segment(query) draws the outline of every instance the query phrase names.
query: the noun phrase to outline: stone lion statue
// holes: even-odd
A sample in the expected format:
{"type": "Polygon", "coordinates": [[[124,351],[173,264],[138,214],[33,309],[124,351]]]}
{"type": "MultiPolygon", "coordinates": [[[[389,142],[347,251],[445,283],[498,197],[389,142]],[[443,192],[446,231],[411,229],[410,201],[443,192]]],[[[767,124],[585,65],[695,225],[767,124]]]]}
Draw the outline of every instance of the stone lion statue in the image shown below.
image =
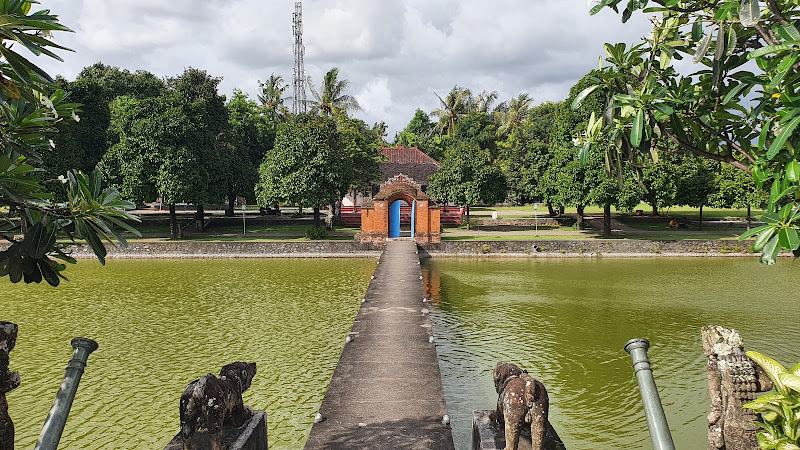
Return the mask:
{"type": "Polygon", "coordinates": [[[229,424],[235,427],[241,427],[253,414],[253,410],[243,405],[242,393],[250,387],[252,380],[256,373],[256,363],[236,362],[230,364],[223,366],[218,376],[209,373],[190,383],[184,391],[180,400],[180,412],[181,434],[184,444],[184,450],[198,449],[196,437],[197,431],[204,430],[209,434],[212,450],[227,450],[223,434],[223,424],[229,424]]]}
{"type": "Polygon", "coordinates": [[[549,424],[548,420],[549,398],[544,385],[514,364],[499,361],[493,372],[494,383],[498,396],[497,409],[490,414],[490,419],[499,424],[505,424],[505,450],[517,450],[521,433],[527,431],[528,427],[522,425],[529,425],[532,446],[532,450],[543,450],[551,448],[548,435],[549,424]]]}

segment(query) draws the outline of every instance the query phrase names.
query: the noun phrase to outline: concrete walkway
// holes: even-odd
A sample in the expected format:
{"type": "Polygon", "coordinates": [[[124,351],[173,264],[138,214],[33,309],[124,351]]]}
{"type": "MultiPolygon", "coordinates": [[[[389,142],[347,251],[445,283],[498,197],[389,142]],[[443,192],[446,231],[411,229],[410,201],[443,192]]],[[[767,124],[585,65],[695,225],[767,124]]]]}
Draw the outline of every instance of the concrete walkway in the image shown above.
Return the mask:
{"type": "Polygon", "coordinates": [[[435,345],[428,340],[432,335],[419,263],[415,242],[409,240],[388,242],[376,269],[350,334],[352,341],[346,344],[320,409],[324,421],[313,425],[305,450],[328,449],[454,449],[450,426],[442,424],[442,418],[447,413],[435,345]]]}

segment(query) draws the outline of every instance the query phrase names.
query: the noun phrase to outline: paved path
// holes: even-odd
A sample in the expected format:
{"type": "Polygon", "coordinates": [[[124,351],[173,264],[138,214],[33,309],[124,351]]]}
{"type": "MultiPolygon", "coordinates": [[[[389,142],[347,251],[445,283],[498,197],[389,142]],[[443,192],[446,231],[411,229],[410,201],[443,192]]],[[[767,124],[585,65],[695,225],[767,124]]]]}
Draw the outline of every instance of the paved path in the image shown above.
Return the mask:
{"type": "Polygon", "coordinates": [[[450,450],[454,448],[450,427],[442,424],[442,418],[447,413],[435,345],[428,340],[432,335],[419,263],[414,241],[389,241],[376,269],[350,334],[352,341],[346,344],[320,409],[325,421],[313,425],[305,450],[328,449],[441,449],[450,450]]]}

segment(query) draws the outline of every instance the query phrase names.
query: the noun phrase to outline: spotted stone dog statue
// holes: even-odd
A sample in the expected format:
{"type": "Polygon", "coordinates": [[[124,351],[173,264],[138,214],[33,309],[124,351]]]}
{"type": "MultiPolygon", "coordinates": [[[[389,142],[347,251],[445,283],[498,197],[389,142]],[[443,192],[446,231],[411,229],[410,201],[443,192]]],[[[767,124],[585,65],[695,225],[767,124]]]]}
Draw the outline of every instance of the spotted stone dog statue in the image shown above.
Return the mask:
{"type": "Polygon", "coordinates": [[[517,450],[520,434],[525,429],[524,425],[529,423],[531,436],[532,450],[545,450],[547,442],[549,398],[544,385],[514,364],[499,362],[492,373],[498,397],[497,410],[490,414],[490,419],[499,424],[505,424],[505,450],[517,450]]]}
{"type": "Polygon", "coordinates": [[[204,430],[209,434],[212,450],[227,450],[223,434],[223,424],[229,424],[235,427],[241,427],[253,414],[253,410],[243,405],[242,392],[248,389],[256,372],[256,363],[234,362],[223,367],[218,377],[209,373],[189,384],[183,393],[180,400],[180,411],[181,433],[184,444],[184,450],[199,450],[197,431],[204,430]]]}

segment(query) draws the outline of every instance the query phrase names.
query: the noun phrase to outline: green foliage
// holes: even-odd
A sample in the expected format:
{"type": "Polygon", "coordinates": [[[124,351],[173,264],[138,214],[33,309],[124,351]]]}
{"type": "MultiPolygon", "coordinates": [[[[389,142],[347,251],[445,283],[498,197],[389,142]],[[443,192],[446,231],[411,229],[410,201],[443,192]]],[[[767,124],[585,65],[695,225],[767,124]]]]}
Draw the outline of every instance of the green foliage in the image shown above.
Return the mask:
{"type": "Polygon", "coordinates": [[[306,229],[305,234],[305,238],[312,240],[318,240],[327,239],[328,235],[327,229],[323,226],[314,226],[306,229]]]}
{"type": "Polygon", "coordinates": [[[491,161],[488,152],[479,148],[476,144],[456,141],[454,145],[448,149],[437,172],[430,176],[428,193],[439,200],[448,201],[467,206],[483,203],[491,205],[503,201],[506,196],[507,186],[505,178],[498,166],[491,161]]]}
{"type": "Polygon", "coordinates": [[[299,205],[303,207],[332,204],[340,200],[344,192],[350,187],[352,164],[339,137],[336,124],[332,119],[324,117],[316,117],[311,114],[305,114],[294,117],[278,126],[274,149],[267,154],[259,169],[259,181],[256,187],[256,194],[259,204],[266,205],[276,204],[282,202],[299,205]]]}
{"type": "MultiPolygon", "coordinates": [[[[59,285],[65,266],[55,261],[76,262],[69,255],[68,248],[84,240],[103,264],[106,250],[101,241],[126,243],[113,227],[118,226],[135,231],[122,221],[136,219],[123,211],[133,205],[119,199],[119,193],[113,189],[102,189],[102,180],[98,170],[87,176],[79,171],[70,171],[57,177],[66,185],[66,192],[57,192],[67,202],[56,204],[54,192],[46,187],[41,168],[42,158],[56,145],[50,138],[58,123],[66,118],[76,119],[79,105],[67,102],[67,94],[55,84],[48,74],[15,50],[25,49],[38,56],[42,54],[61,60],[51,49],[66,49],[50,40],[52,31],[71,31],[57,22],[57,17],[46,10],[31,13],[32,1],[7,1],[0,4],[0,72],[0,135],[0,236],[11,244],[0,252],[0,277],[8,276],[11,282],[40,283],[43,279],[53,286],[59,285]]],[[[51,183],[47,186],[57,186],[61,189],[62,183],[51,183]]]]}
{"type": "MultiPolygon", "coordinates": [[[[593,146],[572,138],[582,130],[593,129],[603,112],[608,96],[607,89],[593,89],[587,93],[587,86],[591,87],[596,73],[590,72],[571,88],[569,96],[555,115],[555,128],[551,139],[551,157],[542,179],[544,193],[549,200],[560,205],[582,208],[591,205],[604,206],[608,204],[615,205],[620,209],[632,209],[642,197],[642,190],[635,180],[637,174],[629,167],[623,166],[620,161],[609,158],[608,144],[597,141],[593,146]],[[577,98],[583,99],[578,108],[570,108],[577,98]]],[[[583,140],[591,139],[584,134],[583,140]]]]}
{"type": "Polygon", "coordinates": [[[677,168],[677,176],[675,204],[694,207],[699,207],[709,205],[709,199],[715,190],[715,176],[714,169],[716,165],[712,162],[695,156],[684,156],[681,163],[677,168]]]}
{"type": "Polygon", "coordinates": [[[709,198],[709,204],[716,208],[735,208],[739,209],[751,207],[760,209],[766,207],[768,201],[769,193],[764,189],[756,184],[752,176],[727,164],[721,164],[714,183],[716,188],[709,198]]]}
{"type": "Polygon", "coordinates": [[[261,114],[262,108],[240,91],[235,89],[233,96],[226,104],[228,119],[228,131],[218,140],[217,152],[221,153],[223,164],[219,169],[222,173],[221,177],[226,186],[225,192],[229,201],[229,208],[237,196],[244,197],[250,202],[255,202],[254,190],[258,179],[258,167],[263,160],[265,155],[274,145],[276,122],[272,121],[269,114],[261,114]]]}
{"type": "Polygon", "coordinates": [[[395,139],[394,144],[396,146],[412,147],[416,146],[422,149],[420,146],[424,146],[424,142],[431,138],[435,127],[434,123],[430,121],[428,114],[417,108],[413,117],[408,124],[405,129],[399,132],[395,139]]]}
{"type": "MultiPolygon", "coordinates": [[[[587,138],[593,142],[605,139],[616,144],[616,158],[637,162],[638,155],[650,153],[654,137],[664,136],[685,151],[751,172],[756,184],[770,190],[767,207],[769,216],[761,219],[782,225],[761,229],[758,240],[769,244],[762,247],[761,262],[772,264],[781,248],[800,254],[800,240],[791,239],[800,228],[797,219],[788,213],[785,221],[781,217],[800,204],[800,156],[797,151],[800,141],[800,134],[795,132],[800,122],[800,97],[796,91],[800,53],[800,35],[796,24],[800,16],[796,2],[769,1],[763,10],[757,0],[710,2],[693,0],[688,2],[657,1],[659,6],[647,10],[662,14],[654,23],[653,32],[640,44],[629,49],[623,44],[605,45],[609,65],[596,78],[596,83],[610,90],[614,95],[605,112],[604,129],[587,138]],[[702,64],[695,73],[685,76],[678,74],[671,63],[690,55],[695,64],[702,64]]],[[[629,1],[621,16],[624,22],[637,10],[645,10],[650,1],[629,1]]],[[[593,14],[606,7],[617,11],[621,0],[601,0],[592,9],[593,14]]]]}
{"type": "Polygon", "coordinates": [[[70,82],[62,78],[56,80],[57,86],[69,93],[69,100],[81,104],[80,115],[74,115],[71,120],[62,120],[56,124],[56,132],[48,134],[55,144],[53,150],[43,155],[43,165],[49,177],[55,177],[73,168],[89,172],[95,168],[110,147],[108,132],[110,125],[110,103],[114,98],[125,95],[137,98],[146,98],[158,96],[166,91],[166,84],[149,72],[139,71],[134,73],[98,63],[84,69],[75,81],[70,82]]]}
{"type": "MultiPolygon", "coordinates": [[[[224,96],[217,95],[217,87],[221,79],[212,77],[202,70],[188,68],[179,76],[168,79],[168,90],[159,97],[139,99],[123,96],[111,103],[111,127],[115,143],[101,161],[102,170],[124,194],[138,202],[155,200],[159,196],[166,206],[184,202],[197,205],[218,204],[231,189],[225,177],[233,172],[231,167],[237,154],[230,140],[228,117],[224,96]]],[[[172,238],[178,238],[179,229],[175,225],[171,229],[172,238]]],[[[171,208],[171,220],[175,223],[175,215],[171,208]]]]}
{"type": "Polygon", "coordinates": [[[497,156],[497,134],[496,127],[491,117],[486,113],[479,111],[470,111],[461,118],[456,125],[455,138],[460,141],[473,144],[489,152],[490,157],[494,161],[497,156]]]}
{"type": "Polygon", "coordinates": [[[541,182],[551,158],[550,150],[554,128],[553,124],[560,108],[559,104],[547,102],[530,109],[524,122],[511,127],[505,140],[498,143],[499,151],[499,162],[508,181],[509,187],[508,200],[515,204],[521,204],[544,200],[548,198],[541,182]]]}
{"type": "Polygon", "coordinates": [[[751,351],[745,353],[762,368],[772,382],[776,392],[766,394],[753,401],[743,405],[759,414],[759,419],[756,423],[762,428],[757,434],[760,448],[765,450],[780,449],[798,449],[800,445],[800,362],[788,370],[775,360],[757,352],[751,351]]]}
{"type": "Polygon", "coordinates": [[[338,139],[346,152],[346,157],[349,161],[350,172],[348,176],[350,189],[364,192],[368,191],[372,183],[381,177],[379,163],[384,159],[381,153],[382,137],[379,133],[380,129],[370,128],[363,120],[349,118],[343,114],[336,115],[338,139]]]}

